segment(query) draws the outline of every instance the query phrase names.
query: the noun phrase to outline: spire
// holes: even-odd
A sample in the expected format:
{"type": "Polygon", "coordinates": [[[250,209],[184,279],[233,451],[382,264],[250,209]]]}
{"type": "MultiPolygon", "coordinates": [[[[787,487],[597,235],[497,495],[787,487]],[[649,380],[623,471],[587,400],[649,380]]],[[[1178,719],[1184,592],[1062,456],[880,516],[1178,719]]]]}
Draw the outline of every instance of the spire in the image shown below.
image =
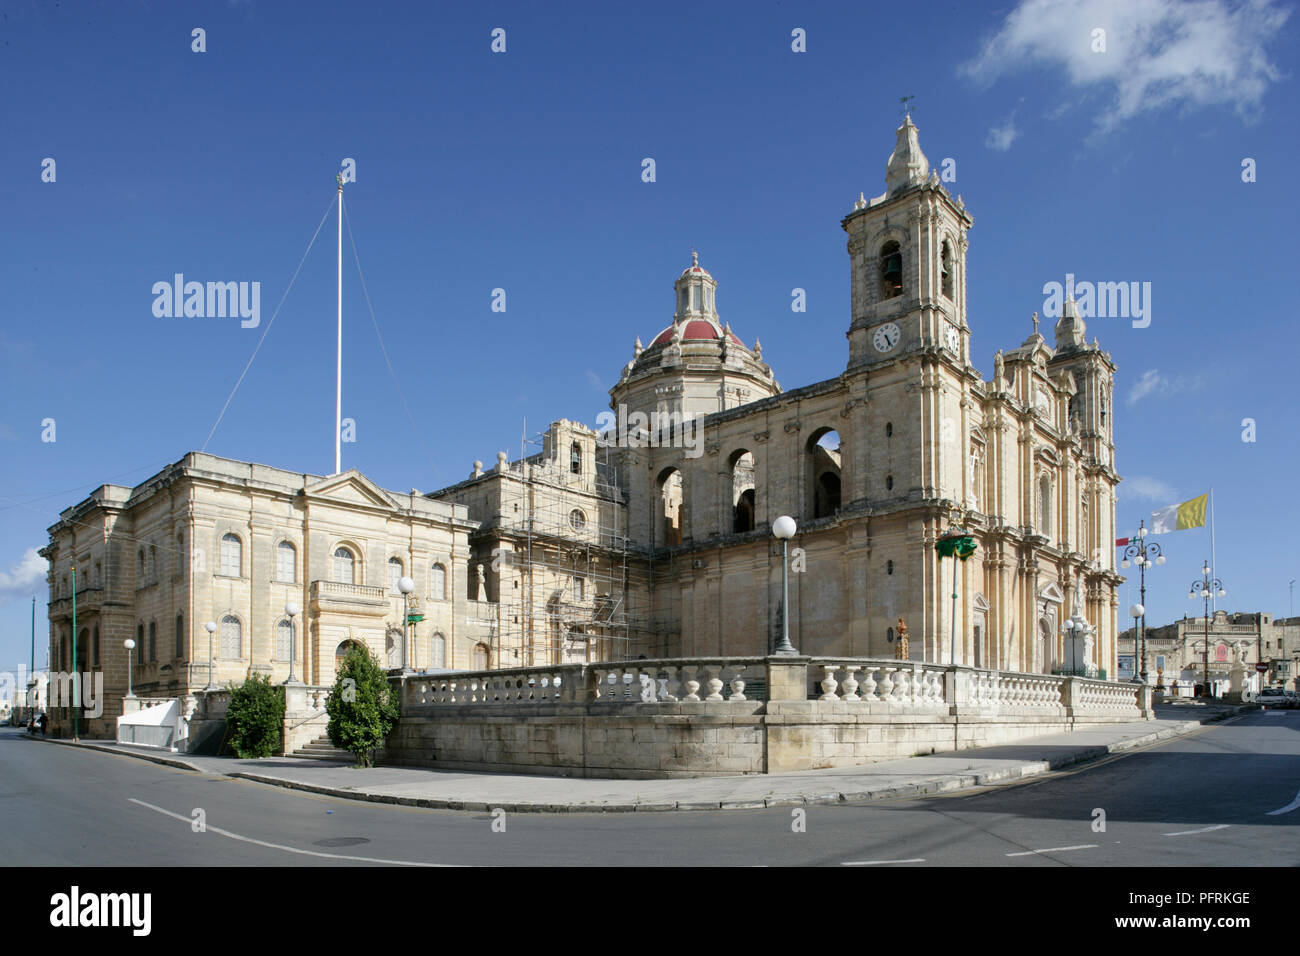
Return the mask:
{"type": "Polygon", "coordinates": [[[896,146],[887,163],[887,194],[892,195],[908,187],[924,183],[929,173],[930,167],[927,159],[920,149],[917,128],[912,122],[909,113],[897,131],[896,146]]]}
{"type": "Polygon", "coordinates": [[[1055,326],[1055,346],[1057,351],[1079,348],[1086,346],[1086,325],[1079,315],[1075,301],[1072,296],[1066,299],[1062,307],[1062,313],[1055,326]]]}

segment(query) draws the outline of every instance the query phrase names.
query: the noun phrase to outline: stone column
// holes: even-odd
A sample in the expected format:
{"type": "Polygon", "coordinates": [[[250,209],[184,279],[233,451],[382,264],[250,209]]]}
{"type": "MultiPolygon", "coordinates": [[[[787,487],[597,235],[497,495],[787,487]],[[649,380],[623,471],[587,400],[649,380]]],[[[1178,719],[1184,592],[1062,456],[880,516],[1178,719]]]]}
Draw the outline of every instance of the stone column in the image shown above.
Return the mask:
{"type": "Polygon", "coordinates": [[[814,702],[807,700],[807,669],[809,657],[767,657],[766,664],[768,699],[764,709],[765,773],[778,773],[810,769],[812,764],[809,721],[812,716],[814,702]]]}

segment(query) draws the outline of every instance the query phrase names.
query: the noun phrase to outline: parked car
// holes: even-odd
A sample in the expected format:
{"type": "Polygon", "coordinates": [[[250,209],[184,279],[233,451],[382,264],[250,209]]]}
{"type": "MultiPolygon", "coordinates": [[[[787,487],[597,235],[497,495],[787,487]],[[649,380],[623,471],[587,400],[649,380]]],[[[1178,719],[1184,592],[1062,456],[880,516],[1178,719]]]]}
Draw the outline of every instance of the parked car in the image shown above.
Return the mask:
{"type": "Polygon", "coordinates": [[[1257,695],[1256,702],[1262,706],[1294,706],[1294,701],[1283,689],[1270,687],[1264,689],[1257,695]]]}

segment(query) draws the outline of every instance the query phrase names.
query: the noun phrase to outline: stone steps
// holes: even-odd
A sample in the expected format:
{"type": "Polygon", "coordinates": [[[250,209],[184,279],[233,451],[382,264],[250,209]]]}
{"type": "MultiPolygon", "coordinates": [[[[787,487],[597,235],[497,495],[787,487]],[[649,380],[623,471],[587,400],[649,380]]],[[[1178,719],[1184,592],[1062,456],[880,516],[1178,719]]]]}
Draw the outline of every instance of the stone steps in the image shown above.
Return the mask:
{"type": "Polygon", "coordinates": [[[287,756],[309,759],[344,761],[352,762],[355,758],[349,752],[333,747],[327,735],[317,738],[287,756]]]}

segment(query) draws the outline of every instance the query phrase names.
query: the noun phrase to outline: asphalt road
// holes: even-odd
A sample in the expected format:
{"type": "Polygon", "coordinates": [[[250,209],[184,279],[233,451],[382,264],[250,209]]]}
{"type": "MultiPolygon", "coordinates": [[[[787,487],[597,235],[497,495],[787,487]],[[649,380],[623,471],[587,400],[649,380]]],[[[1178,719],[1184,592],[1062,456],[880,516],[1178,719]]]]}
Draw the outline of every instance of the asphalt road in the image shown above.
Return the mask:
{"type": "Polygon", "coordinates": [[[1102,866],[1299,865],[1300,853],[1300,710],[1249,714],[1146,749],[1024,782],[953,795],[855,805],[756,810],[590,814],[482,814],[400,807],[318,796],[216,775],[184,771],[126,757],[23,740],[21,730],[0,730],[0,861],[7,865],[297,866],[302,865],[545,865],[1102,866]]]}

